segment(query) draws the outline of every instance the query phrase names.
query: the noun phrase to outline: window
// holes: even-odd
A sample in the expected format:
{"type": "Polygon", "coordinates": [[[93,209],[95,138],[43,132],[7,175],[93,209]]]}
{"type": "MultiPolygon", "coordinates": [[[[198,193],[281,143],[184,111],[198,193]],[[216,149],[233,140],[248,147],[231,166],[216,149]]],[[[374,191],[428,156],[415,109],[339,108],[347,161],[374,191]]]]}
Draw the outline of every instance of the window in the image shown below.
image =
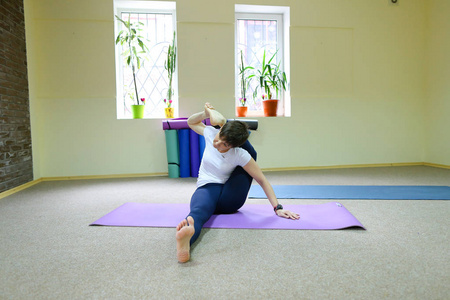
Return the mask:
{"type": "MultiPolygon", "coordinates": [[[[235,86],[236,106],[239,106],[239,98],[241,98],[241,89],[242,85],[239,74],[239,67],[241,63],[241,52],[243,57],[244,65],[253,67],[257,70],[261,68],[264,52],[266,56],[266,62],[274,55],[273,63],[280,64],[281,69],[286,73],[289,83],[289,7],[284,7],[241,5],[236,5],[235,24],[236,29],[235,40],[236,48],[236,80],[235,86]]],[[[246,93],[248,111],[247,116],[263,116],[262,96],[263,92],[259,91],[255,97],[252,96],[259,82],[254,78],[251,82],[246,93]]],[[[290,116],[290,102],[289,89],[288,85],[286,91],[280,93],[278,97],[279,101],[278,116],[290,116]]]]}
{"type": "MultiPolygon", "coordinates": [[[[135,71],[136,85],[139,98],[145,98],[144,118],[165,118],[164,109],[166,105],[163,100],[167,98],[167,93],[169,85],[168,73],[164,66],[167,56],[168,47],[172,44],[176,27],[175,2],[169,2],[147,1],[143,2],[137,1],[115,1],[115,14],[125,21],[130,19],[131,23],[136,23],[140,21],[142,30],[140,34],[146,42],[149,52],[142,57],[143,62],[140,68],[135,71]]],[[[135,89],[132,70],[126,63],[122,54],[124,50],[119,43],[116,47],[116,85],[117,117],[120,119],[128,119],[132,118],[131,105],[138,102],[135,95],[135,89]]],[[[177,89],[177,70],[176,68],[172,84],[174,92],[172,107],[178,112],[177,89]]],[[[122,29],[125,26],[115,18],[115,38],[122,29]]]]}

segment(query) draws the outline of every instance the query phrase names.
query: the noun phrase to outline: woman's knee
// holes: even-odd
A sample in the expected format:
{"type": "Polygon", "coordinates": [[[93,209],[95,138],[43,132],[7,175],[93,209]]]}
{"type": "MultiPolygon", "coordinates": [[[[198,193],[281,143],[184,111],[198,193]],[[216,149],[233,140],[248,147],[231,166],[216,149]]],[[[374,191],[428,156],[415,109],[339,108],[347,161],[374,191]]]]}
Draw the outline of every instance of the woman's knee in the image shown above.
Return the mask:
{"type": "Polygon", "coordinates": [[[256,162],[257,157],[257,153],[256,151],[249,141],[248,140],[240,147],[246,150],[251,156],[256,162]]]}
{"type": "Polygon", "coordinates": [[[237,167],[231,176],[225,184],[220,197],[217,203],[217,207],[215,213],[223,213],[227,214],[236,212],[240,207],[242,207],[246,200],[251,186],[252,181],[252,177],[245,172],[241,167],[237,167]]]}

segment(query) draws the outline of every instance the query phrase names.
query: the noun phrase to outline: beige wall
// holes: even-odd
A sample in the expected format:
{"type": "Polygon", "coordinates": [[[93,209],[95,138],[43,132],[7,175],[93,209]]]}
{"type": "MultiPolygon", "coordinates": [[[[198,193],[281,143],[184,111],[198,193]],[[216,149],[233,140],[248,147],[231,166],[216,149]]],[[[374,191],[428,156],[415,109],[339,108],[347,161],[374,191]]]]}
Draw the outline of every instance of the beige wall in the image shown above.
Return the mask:
{"type": "MultiPolygon", "coordinates": [[[[450,163],[443,157],[450,144],[442,142],[444,126],[449,124],[443,116],[430,125],[433,135],[428,135],[425,125],[431,119],[424,112],[427,106],[431,115],[438,115],[444,107],[443,96],[448,95],[448,88],[443,85],[434,88],[432,100],[426,101],[426,76],[432,72],[426,68],[427,15],[426,0],[401,1],[396,7],[385,0],[326,0],[318,1],[300,0],[247,1],[246,4],[287,5],[291,7],[291,76],[292,118],[260,118],[259,130],[250,137],[258,152],[261,167],[266,168],[386,163],[421,162],[450,163]]],[[[123,174],[167,172],[165,141],[160,120],[116,120],[115,101],[113,0],[82,0],[69,2],[53,0],[25,1],[35,177],[123,174]]],[[[204,102],[210,101],[229,118],[234,110],[234,0],[177,0],[180,116],[187,116],[199,110],[204,102]]],[[[439,37],[448,33],[448,26],[431,37],[432,50],[446,55],[440,47],[439,37]]],[[[443,72],[448,75],[448,67],[443,72]]]]}
{"type": "Polygon", "coordinates": [[[450,165],[450,17],[450,1],[446,0],[434,0],[430,2],[428,14],[429,20],[428,24],[427,41],[428,50],[427,55],[427,104],[426,126],[427,130],[426,141],[427,148],[425,160],[441,164],[450,165]]]}

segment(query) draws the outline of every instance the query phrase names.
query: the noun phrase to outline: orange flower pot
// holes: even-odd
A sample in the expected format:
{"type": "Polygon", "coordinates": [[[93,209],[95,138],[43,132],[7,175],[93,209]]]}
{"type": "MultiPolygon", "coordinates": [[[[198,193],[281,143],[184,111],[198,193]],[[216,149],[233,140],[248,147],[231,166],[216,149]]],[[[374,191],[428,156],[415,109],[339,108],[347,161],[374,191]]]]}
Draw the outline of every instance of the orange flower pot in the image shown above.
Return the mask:
{"type": "Polygon", "coordinates": [[[237,117],[245,117],[247,116],[247,112],[248,108],[249,107],[239,106],[237,108],[236,106],[236,111],[237,117]]]}
{"type": "Polygon", "coordinates": [[[263,102],[264,115],[267,117],[270,117],[277,116],[277,112],[278,104],[279,100],[273,99],[269,99],[271,100],[265,100],[261,101],[263,102]]]}

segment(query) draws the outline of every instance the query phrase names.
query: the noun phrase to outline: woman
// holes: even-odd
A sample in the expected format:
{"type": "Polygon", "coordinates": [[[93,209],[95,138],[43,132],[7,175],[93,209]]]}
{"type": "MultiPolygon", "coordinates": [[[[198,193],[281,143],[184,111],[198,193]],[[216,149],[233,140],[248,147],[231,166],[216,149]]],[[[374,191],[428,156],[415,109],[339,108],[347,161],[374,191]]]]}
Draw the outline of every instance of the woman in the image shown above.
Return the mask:
{"type": "Polygon", "coordinates": [[[190,206],[190,212],[187,218],[181,221],[177,227],[176,239],[177,243],[177,257],[180,262],[187,262],[190,258],[190,247],[198,237],[205,222],[214,214],[229,214],[235,212],[245,204],[253,177],[263,189],[277,216],[295,220],[299,219],[299,215],[284,209],[278,202],[272,187],[263,174],[256,162],[256,153],[248,140],[248,128],[245,123],[238,121],[228,121],[207,102],[203,111],[192,115],[188,120],[188,126],[197,133],[204,136],[206,145],[201,164],[197,184],[197,189],[192,196],[190,206]],[[201,122],[209,117],[212,126],[221,126],[220,130],[201,122]]]}

